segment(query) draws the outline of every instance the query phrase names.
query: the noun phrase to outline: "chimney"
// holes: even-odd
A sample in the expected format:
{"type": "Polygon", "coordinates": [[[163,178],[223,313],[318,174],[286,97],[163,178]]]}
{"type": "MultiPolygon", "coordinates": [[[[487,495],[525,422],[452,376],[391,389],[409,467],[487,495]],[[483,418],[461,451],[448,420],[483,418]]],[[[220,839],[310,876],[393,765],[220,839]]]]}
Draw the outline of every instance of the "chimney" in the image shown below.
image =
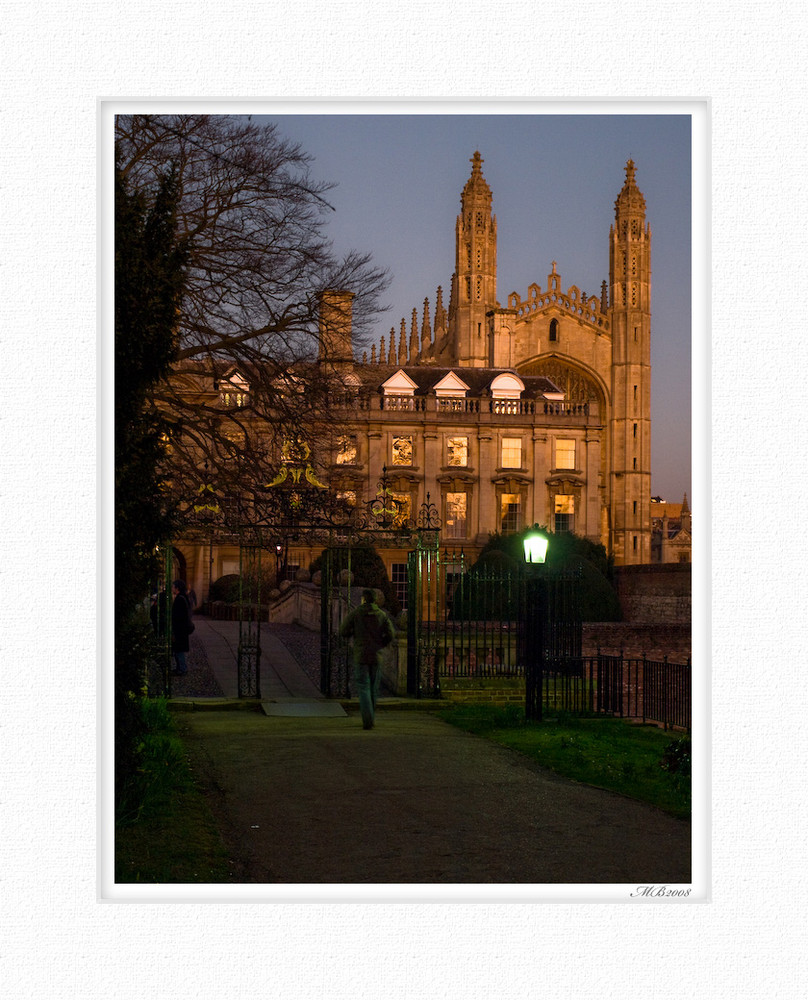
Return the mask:
{"type": "Polygon", "coordinates": [[[327,289],[320,294],[319,327],[319,361],[348,362],[353,361],[352,340],[352,302],[354,295],[351,291],[327,289]]]}

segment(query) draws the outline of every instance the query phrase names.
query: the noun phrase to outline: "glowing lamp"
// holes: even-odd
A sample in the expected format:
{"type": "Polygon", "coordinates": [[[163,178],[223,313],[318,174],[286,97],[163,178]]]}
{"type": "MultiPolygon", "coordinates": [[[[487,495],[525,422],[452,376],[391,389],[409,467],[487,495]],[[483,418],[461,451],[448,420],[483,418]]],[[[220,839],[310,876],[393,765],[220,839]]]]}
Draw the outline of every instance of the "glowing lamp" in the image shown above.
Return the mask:
{"type": "Polygon", "coordinates": [[[534,530],[530,532],[525,536],[523,544],[524,548],[525,561],[530,564],[544,564],[548,545],[548,538],[543,533],[534,530]]]}

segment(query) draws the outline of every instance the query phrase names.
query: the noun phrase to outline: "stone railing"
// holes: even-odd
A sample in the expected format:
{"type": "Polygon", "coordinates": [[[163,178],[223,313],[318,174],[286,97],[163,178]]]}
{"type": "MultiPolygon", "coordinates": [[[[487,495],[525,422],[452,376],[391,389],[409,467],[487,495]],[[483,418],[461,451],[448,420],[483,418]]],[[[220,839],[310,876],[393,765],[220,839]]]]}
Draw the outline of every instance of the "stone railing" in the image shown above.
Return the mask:
{"type": "Polygon", "coordinates": [[[508,297],[508,308],[515,310],[518,319],[527,319],[534,313],[552,305],[573,316],[591,323],[607,332],[610,325],[607,317],[601,310],[601,303],[596,296],[585,297],[575,286],[571,286],[566,293],[556,290],[549,290],[542,292],[539,286],[533,285],[528,290],[528,298],[524,300],[514,291],[508,297]]]}
{"type": "Polygon", "coordinates": [[[549,418],[558,417],[590,417],[590,403],[539,399],[496,399],[489,397],[454,397],[444,398],[432,396],[365,395],[351,398],[334,397],[331,404],[336,408],[342,407],[363,411],[397,413],[433,413],[450,416],[460,414],[490,414],[495,417],[532,417],[539,415],[549,418]]]}

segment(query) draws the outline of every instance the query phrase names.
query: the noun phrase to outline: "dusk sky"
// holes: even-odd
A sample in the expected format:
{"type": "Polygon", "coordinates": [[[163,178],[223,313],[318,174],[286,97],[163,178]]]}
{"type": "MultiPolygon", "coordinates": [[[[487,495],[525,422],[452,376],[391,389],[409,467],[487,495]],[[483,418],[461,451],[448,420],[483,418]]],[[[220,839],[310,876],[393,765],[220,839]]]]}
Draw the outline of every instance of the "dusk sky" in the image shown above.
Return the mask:
{"type": "Polygon", "coordinates": [[[512,290],[524,298],[531,282],[544,288],[555,260],[564,290],[574,284],[589,295],[600,295],[601,282],[608,279],[609,229],[614,219],[614,202],[624,183],[626,160],[635,160],[637,185],[645,196],[652,240],[652,494],[677,503],[686,490],[691,501],[691,119],[685,114],[333,114],[253,116],[278,122],[282,135],[300,143],[314,158],[312,177],[337,184],[328,197],[335,210],[329,217],[328,231],[337,249],[371,252],[376,264],[389,270],[393,278],[386,299],[391,308],[380,318],[374,342],[405,318],[408,332],[413,307],[421,318],[425,298],[429,298],[432,319],[437,286],[442,285],[446,306],[454,267],[455,223],[474,150],[480,150],[498,224],[498,299],[504,306],[512,290]]]}

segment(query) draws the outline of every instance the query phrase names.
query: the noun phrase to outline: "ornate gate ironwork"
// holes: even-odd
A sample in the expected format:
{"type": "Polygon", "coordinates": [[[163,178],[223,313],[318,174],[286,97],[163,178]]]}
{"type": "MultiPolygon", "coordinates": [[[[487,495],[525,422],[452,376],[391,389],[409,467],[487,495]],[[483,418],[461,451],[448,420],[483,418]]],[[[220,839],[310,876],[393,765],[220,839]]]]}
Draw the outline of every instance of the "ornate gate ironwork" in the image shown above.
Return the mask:
{"type": "Polygon", "coordinates": [[[260,529],[245,528],[242,533],[239,555],[239,638],[237,655],[237,689],[239,698],[260,698],[261,616],[261,558],[263,543],[260,529]]]}

